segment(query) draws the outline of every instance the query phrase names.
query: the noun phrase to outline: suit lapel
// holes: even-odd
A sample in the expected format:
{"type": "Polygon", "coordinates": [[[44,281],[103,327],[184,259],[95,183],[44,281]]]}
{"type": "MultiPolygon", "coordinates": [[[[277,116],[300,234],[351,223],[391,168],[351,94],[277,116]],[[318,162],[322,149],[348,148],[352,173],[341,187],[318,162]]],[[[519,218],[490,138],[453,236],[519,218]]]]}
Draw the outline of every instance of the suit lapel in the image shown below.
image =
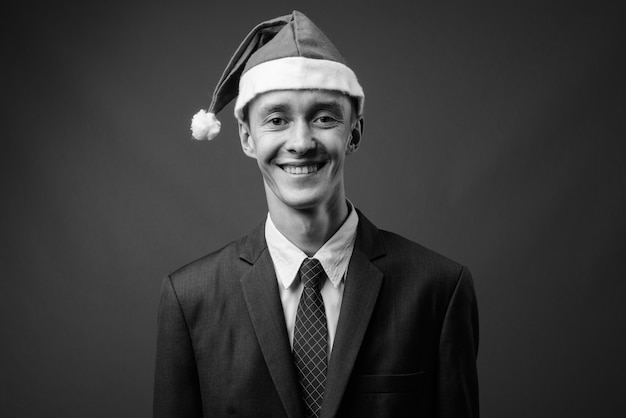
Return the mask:
{"type": "Polygon", "coordinates": [[[289,417],[296,417],[303,416],[302,406],[296,372],[292,357],[281,303],[277,287],[277,281],[272,261],[266,246],[264,235],[264,228],[262,224],[246,238],[240,257],[244,260],[252,264],[251,269],[242,277],[241,282],[244,297],[248,310],[263,356],[280,398],[289,417]]]}
{"type": "Polygon", "coordinates": [[[335,417],[342,399],[378,296],[383,279],[383,273],[369,261],[384,255],[384,248],[377,229],[359,212],[359,224],[354,251],[348,269],[348,275],[346,281],[337,331],[329,366],[321,417],[335,417]]]}

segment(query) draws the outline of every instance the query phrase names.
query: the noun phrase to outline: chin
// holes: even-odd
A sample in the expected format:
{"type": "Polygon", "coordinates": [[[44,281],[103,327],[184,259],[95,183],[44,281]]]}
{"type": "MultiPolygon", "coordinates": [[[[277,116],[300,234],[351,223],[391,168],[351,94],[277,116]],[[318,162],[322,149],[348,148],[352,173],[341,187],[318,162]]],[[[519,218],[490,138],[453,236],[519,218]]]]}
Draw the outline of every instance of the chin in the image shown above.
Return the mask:
{"type": "Polygon", "coordinates": [[[312,209],[321,205],[324,201],[325,194],[316,190],[299,190],[297,191],[289,191],[285,193],[281,193],[278,199],[282,204],[292,209],[301,210],[312,209]]]}
{"type": "Polygon", "coordinates": [[[280,200],[287,206],[293,209],[299,210],[303,210],[312,209],[321,205],[323,199],[316,199],[309,196],[298,198],[294,197],[290,198],[284,198],[280,200]]]}

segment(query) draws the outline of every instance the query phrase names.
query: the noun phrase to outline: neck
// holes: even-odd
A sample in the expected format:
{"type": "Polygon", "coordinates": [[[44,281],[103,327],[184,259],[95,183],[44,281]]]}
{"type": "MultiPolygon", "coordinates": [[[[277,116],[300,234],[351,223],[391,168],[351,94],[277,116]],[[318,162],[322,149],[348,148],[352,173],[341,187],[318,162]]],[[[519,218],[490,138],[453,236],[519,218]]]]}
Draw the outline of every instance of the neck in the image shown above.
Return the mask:
{"type": "Polygon", "coordinates": [[[289,241],[309,256],[313,256],[340,227],[348,216],[348,206],[344,196],[314,208],[296,209],[274,202],[268,201],[270,215],[275,226],[289,241]]]}

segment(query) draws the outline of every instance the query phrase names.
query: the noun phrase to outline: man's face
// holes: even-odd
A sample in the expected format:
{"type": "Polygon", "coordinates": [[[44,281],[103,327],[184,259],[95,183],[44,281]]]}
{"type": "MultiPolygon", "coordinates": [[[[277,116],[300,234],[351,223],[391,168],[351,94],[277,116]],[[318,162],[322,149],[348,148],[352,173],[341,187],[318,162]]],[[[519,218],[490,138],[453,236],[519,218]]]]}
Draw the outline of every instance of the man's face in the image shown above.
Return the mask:
{"type": "Polygon", "coordinates": [[[240,124],[240,134],[243,151],[249,156],[256,159],[263,177],[269,207],[286,207],[302,210],[336,204],[345,198],[343,170],[346,155],[354,151],[359,144],[361,132],[361,121],[353,117],[351,101],[341,93],[322,90],[285,90],[265,93],[255,98],[248,106],[248,121],[240,124]]]}

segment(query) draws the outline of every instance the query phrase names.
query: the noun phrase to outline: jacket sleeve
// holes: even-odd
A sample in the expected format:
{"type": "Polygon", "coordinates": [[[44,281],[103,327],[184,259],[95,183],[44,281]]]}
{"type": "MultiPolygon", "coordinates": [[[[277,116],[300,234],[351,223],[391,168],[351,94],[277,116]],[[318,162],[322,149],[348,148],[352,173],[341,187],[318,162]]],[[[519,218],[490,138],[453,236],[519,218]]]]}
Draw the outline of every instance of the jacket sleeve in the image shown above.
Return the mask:
{"type": "Polygon", "coordinates": [[[153,418],[198,418],[203,416],[198,374],[189,330],[176,294],[169,277],[167,277],[162,281],[161,295],[158,313],[157,345],[153,405],[153,418]]]}
{"type": "Polygon", "coordinates": [[[449,302],[443,322],[440,338],[439,349],[439,360],[437,370],[438,389],[437,401],[438,417],[447,418],[479,417],[479,405],[478,382],[476,363],[478,348],[479,331],[477,303],[471,274],[466,268],[462,268],[455,288],[449,302]]]}

